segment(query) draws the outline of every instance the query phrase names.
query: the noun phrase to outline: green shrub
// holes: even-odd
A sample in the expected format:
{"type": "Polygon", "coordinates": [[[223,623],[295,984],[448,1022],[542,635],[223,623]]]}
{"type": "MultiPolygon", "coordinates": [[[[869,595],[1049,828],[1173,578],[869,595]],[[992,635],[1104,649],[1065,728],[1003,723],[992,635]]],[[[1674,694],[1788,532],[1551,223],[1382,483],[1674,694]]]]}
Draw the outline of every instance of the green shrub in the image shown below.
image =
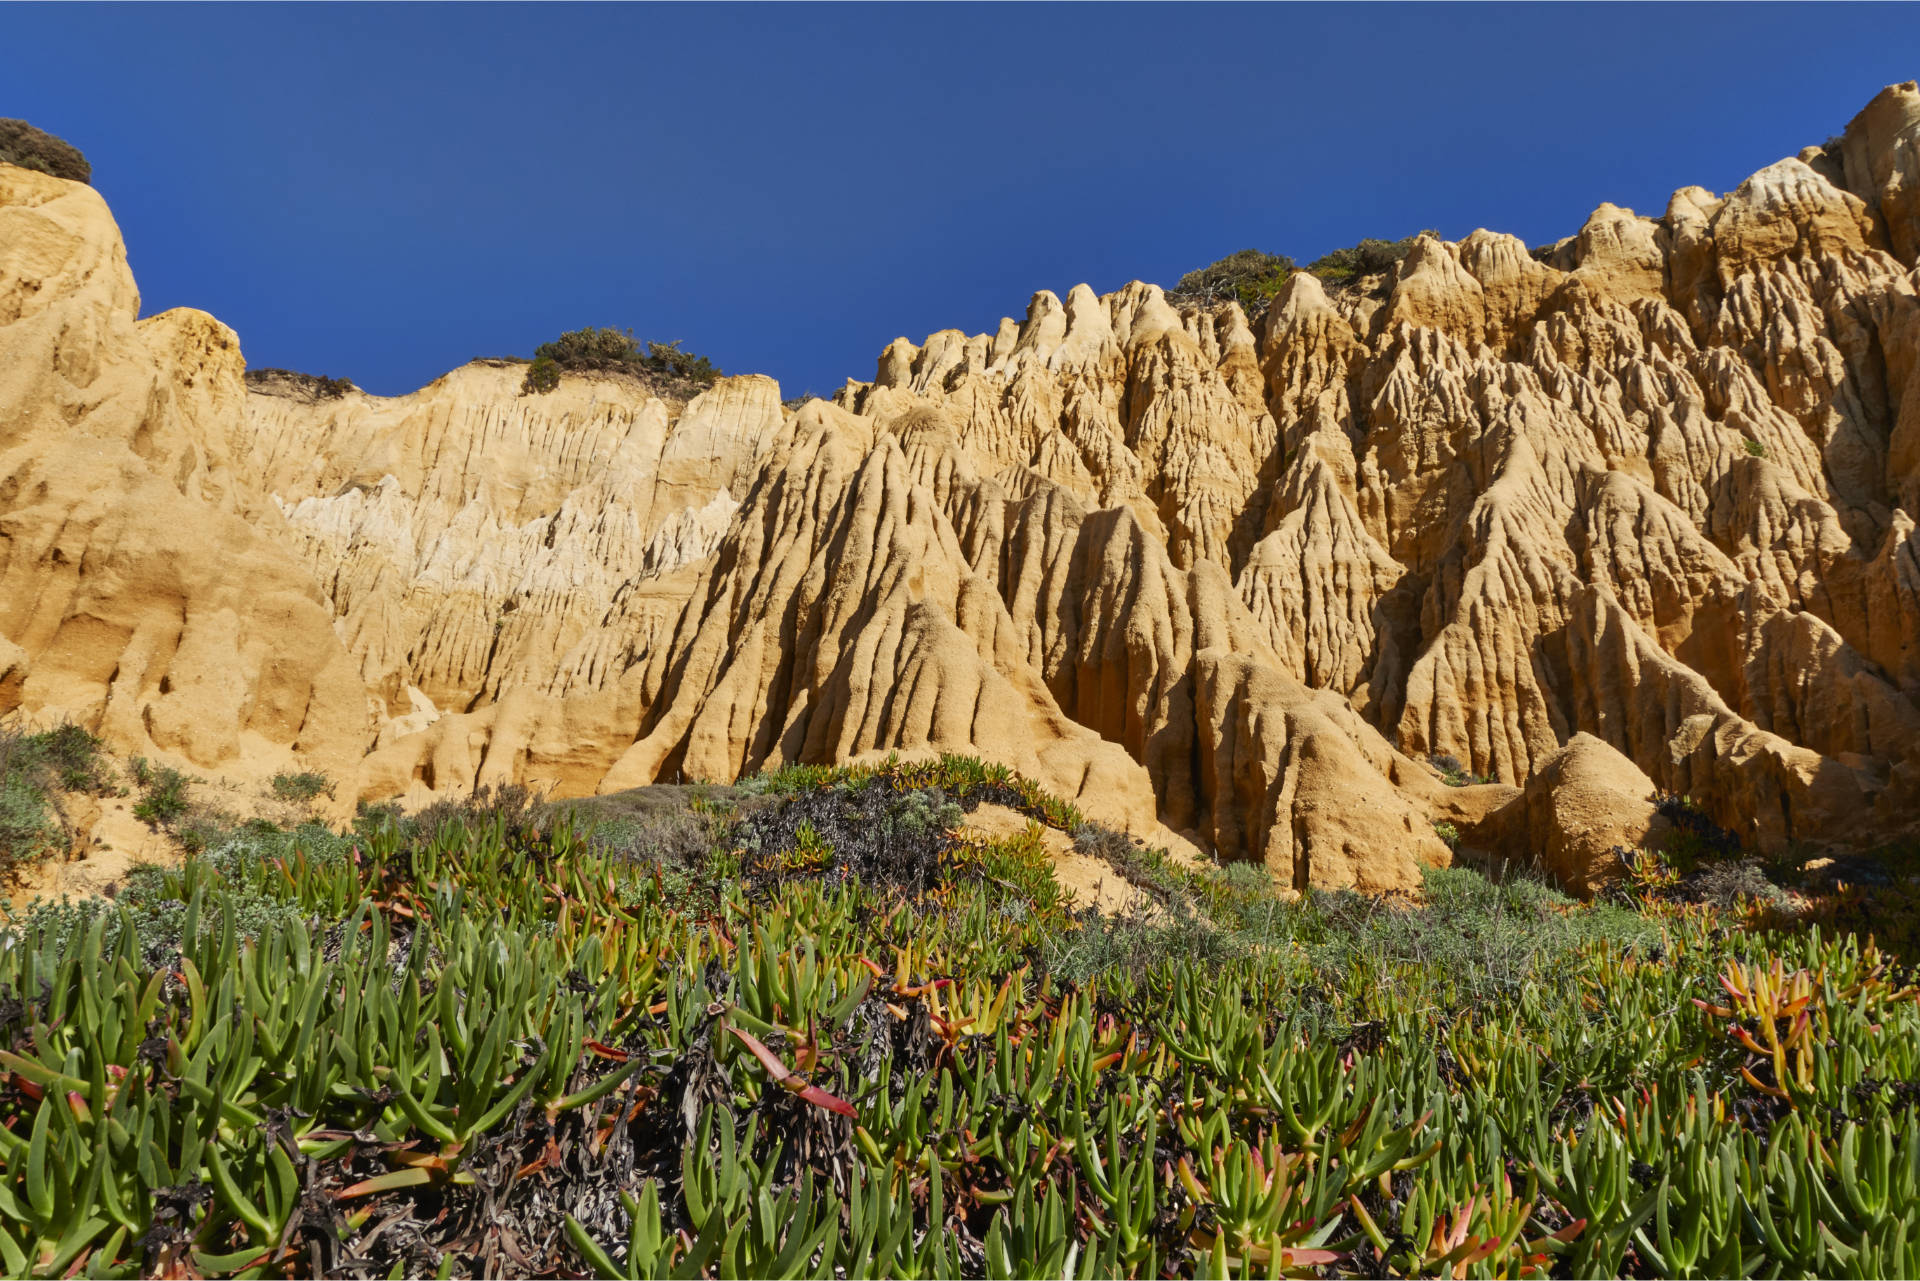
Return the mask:
{"type": "Polygon", "coordinates": [[[648,342],[645,366],[651,370],[702,385],[710,385],[722,375],[706,356],[681,351],[681,340],[677,339],[669,343],[648,342]]]}
{"type": "Polygon", "coordinates": [[[1750,457],[1761,458],[1766,457],[1767,451],[1765,445],[1758,441],[1750,438],[1746,438],[1742,441],[1746,452],[1750,457]]]}
{"type": "Polygon", "coordinates": [[[1167,296],[1172,301],[1204,305],[1232,301],[1238,302],[1251,318],[1263,313],[1296,268],[1291,258],[1248,248],[1182,276],[1167,296]]]}
{"type": "Polygon", "coordinates": [[[91,169],[83,154],[70,144],[19,119],[0,118],[0,161],[77,182],[90,183],[91,169]]]}
{"type": "Polygon", "coordinates": [[[651,374],[672,382],[699,387],[709,386],[722,375],[707,357],[683,351],[679,339],[669,343],[639,342],[630,331],[603,327],[569,331],[538,349],[523,381],[523,393],[543,394],[557,388],[562,371],[619,371],[651,374]]]}
{"type": "Polygon", "coordinates": [[[566,332],[554,341],[543,344],[536,349],[535,359],[547,359],[566,369],[616,369],[640,364],[642,358],[640,345],[629,330],[600,327],[566,332]]]}
{"type": "Polygon", "coordinates": [[[1441,782],[1450,787],[1460,787],[1486,784],[1498,781],[1493,776],[1474,774],[1457,758],[1449,754],[1437,754],[1428,756],[1428,762],[1441,776],[1441,782]]]}
{"type": "Polygon", "coordinates": [[[9,767],[0,778],[0,871],[16,868],[58,850],[62,831],[45,791],[30,774],[9,767]]]}
{"type": "Polygon", "coordinates": [[[560,365],[549,356],[540,356],[530,363],[523,381],[522,394],[546,394],[558,388],[560,381],[560,365]]]}
{"type": "Polygon", "coordinates": [[[307,771],[294,773],[283,772],[275,775],[271,781],[271,788],[276,798],[289,803],[308,804],[323,796],[331,798],[335,795],[335,784],[324,772],[307,771]]]}
{"type": "Polygon", "coordinates": [[[67,723],[48,730],[25,736],[19,740],[18,748],[24,760],[44,766],[51,774],[54,785],[65,791],[104,794],[113,789],[105,773],[105,760],[100,739],[78,725],[67,723]]]}
{"type": "MultiPolygon", "coordinates": [[[[1419,235],[1393,241],[1368,238],[1351,247],[1332,251],[1309,263],[1306,269],[1326,282],[1340,284],[1389,271],[1406,258],[1419,235]]],[[[1418,234],[1438,237],[1438,232],[1427,231],[1418,234]]]]}
{"type": "Polygon", "coordinates": [[[142,757],[136,757],[129,763],[135,781],[143,793],[133,810],[136,818],[154,827],[167,828],[186,815],[189,807],[187,789],[191,780],[183,773],[170,767],[155,765],[142,757]]]}
{"type": "Polygon", "coordinates": [[[68,830],[57,792],[103,793],[109,790],[98,738],[77,725],[66,724],[30,735],[8,728],[0,728],[0,873],[61,851],[68,841],[68,830]]]}
{"type": "Polygon", "coordinates": [[[1137,981],[1164,967],[1171,956],[1194,964],[1224,966],[1248,956],[1247,941],[1219,927],[1197,912],[1189,899],[1175,899],[1162,917],[1149,921],[1134,917],[1109,917],[1091,912],[1073,929],[1047,939],[1041,958],[1048,974],[1064,982],[1083,986],[1124,977],[1137,981]]]}

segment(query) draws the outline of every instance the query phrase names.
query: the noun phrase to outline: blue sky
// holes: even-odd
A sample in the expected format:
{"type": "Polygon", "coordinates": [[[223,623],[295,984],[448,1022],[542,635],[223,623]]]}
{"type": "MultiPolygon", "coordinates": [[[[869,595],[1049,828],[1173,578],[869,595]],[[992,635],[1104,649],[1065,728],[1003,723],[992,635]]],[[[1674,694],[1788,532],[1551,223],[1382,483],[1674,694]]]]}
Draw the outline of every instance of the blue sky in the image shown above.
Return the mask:
{"type": "Polygon", "coordinates": [[[869,377],[885,343],[942,328],[989,329],[1039,289],[1159,282],[1245,246],[1309,258],[1359,239],[1432,227],[1453,238],[1484,225],[1538,243],[1572,233],[1601,200],[1657,214],[1678,185],[1730,189],[1751,171],[1838,131],[1881,85],[1920,76],[1920,21],[1907,6],[772,6],[7,6],[0,116],[21,116],[81,146],[122,226],[147,313],[188,304],[236,327],[250,363],[341,376],[384,394],[410,390],[474,355],[525,353],[563,329],[609,323],[705,352],[729,372],[770,372],[790,395],[869,377]]]}

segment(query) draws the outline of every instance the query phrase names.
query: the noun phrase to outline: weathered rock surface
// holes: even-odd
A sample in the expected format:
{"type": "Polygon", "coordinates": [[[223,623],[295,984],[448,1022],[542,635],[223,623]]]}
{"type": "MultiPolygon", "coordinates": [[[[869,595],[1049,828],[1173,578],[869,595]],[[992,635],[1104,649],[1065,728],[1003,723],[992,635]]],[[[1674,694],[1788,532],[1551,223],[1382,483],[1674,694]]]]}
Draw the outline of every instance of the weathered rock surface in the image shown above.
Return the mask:
{"type": "Polygon", "coordinates": [[[1464,842],[1497,850],[1528,850],[1568,891],[1587,897],[1622,874],[1623,854],[1658,848],[1667,831],[1666,820],[1656,812],[1654,783],[1626,757],[1596,736],[1583,732],[1546,757],[1520,794],[1463,834],[1464,842]]]}
{"type": "Polygon", "coordinates": [[[1807,148],[1722,195],[1687,187],[1655,218],[1608,204],[1539,259],[1511,236],[1423,237],[1393,273],[1347,289],[1296,274],[1264,317],[1173,306],[1155,286],[1036,294],[1023,321],[887,345],[872,380],[790,410],[768,378],[729,378],[684,405],[614,376],[569,376],[551,396],[520,395],[518,365],[477,361],[404,398],[245,391],[234,335],[197,312],[141,320],[117,231],[97,195],[73,184],[0,166],[0,704],[96,724],[118,746],[246,772],[309,757],[375,797],[529,780],[572,794],[894,751],[967,750],[1015,765],[1109,822],[1179,831],[1224,857],[1262,860],[1288,884],[1398,890],[1449,857],[1437,821],[1592,888],[1656,791],[1684,793],[1756,847],[1907,834],[1920,822],[1920,324],[1920,90],[1907,83],[1876,96],[1833,149],[1807,148]],[[1499,785],[1446,789],[1423,759],[1448,754],[1499,785]]]}
{"type": "Polygon", "coordinates": [[[143,321],[121,241],[101,197],[84,185],[0,164],[0,629],[9,639],[0,688],[8,704],[50,719],[70,718],[97,727],[121,750],[182,758],[196,768],[234,765],[269,774],[298,758],[349,775],[364,753],[369,726],[364,695],[315,580],[285,543],[243,517],[234,501],[223,444],[244,413],[243,365],[234,333],[202,313],[175,310],[143,321]]]}

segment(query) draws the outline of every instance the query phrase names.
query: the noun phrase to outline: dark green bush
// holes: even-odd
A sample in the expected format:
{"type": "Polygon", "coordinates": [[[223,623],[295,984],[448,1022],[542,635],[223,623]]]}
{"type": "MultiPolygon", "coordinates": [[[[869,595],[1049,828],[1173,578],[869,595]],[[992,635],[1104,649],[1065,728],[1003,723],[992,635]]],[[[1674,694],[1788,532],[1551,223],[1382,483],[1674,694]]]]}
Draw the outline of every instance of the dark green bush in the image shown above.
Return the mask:
{"type": "Polygon", "coordinates": [[[560,365],[550,357],[542,356],[534,360],[529,366],[523,382],[522,393],[544,394],[553,391],[560,385],[560,365]]]}
{"type": "Polygon", "coordinates": [[[1245,249],[1184,275],[1167,295],[1171,301],[1207,305],[1229,301],[1238,302],[1250,317],[1263,313],[1296,268],[1292,258],[1253,249],[1245,249]]]}
{"type": "Polygon", "coordinates": [[[1341,284],[1388,271],[1407,257],[1419,235],[1437,236],[1438,232],[1426,231],[1397,241],[1367,238],[1350,247],[1333,251],[1309,263],[1307,270],[1324,281],[1341,284]]]}
{"type": "Polygon", "coordinates": [[[22,738],[21,747],[27,758],[42,764],[49,770],[56,785],[64,791],[103,794],[113,789],[105,774],[101,740],[80,726],[68,723],[22,738]]]}
{"type": "Polygon", "coordinates": [[[81,151],[61,139],[18,119],[0,118],[0,161],[72,181],[90,183],[91,167],[81,151]]]}
{"type": "Polygon", "coordinates": [[[557,388],[562,371],[616,371],[646,373],[697,386],[709,386],[722,375],[707,357],[681,350],[680,339],[670,343],[640,342],[629,330],[601,327],[566,332],[558,339],[538,347],[523,384],[523,393],[545,393],[557,388]]]}
{"type": "Polygon", "coordinates": [[[658,372],[708,386],[719,378],[721,373],[706,356],[681,351],[681,340],[677,339],[669,343],[648,342],[645,363],[648,368],[658,372]]]}
{"type": "Polygon", "coordinates": [[[543,344],[535,350],[535,359],[550,359],[565,369],[616,369],[639,364],[642,360],[641,347],[630,331],[606,327],[598,327],[565,332],[557,340],[543,344]]]}

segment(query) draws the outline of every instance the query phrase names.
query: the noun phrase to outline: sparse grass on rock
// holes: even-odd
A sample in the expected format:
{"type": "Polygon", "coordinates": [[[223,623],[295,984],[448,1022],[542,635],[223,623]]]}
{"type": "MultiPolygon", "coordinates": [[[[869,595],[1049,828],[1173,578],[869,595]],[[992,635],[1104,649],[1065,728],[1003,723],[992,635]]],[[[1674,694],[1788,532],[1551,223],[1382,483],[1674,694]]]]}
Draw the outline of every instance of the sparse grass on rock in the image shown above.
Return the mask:
{"type": "Polygon", "coordinates": [[[98,739],[79,726],[69,724],[34,733],[0,727],[0,874],[15,873],[35,861],[64,850],[72,838],[60,797],[62,793],[101,794],[111,789],[98,739]]]}
{"type": "Polygon", "coordinates": [[[335,783],[323,772],[311,771],[277,773],[270,782],[271,790],[276,798],[285,802],[303,805],[312,803],[323,797],[332,798],[335,793],[335,783]]]}

